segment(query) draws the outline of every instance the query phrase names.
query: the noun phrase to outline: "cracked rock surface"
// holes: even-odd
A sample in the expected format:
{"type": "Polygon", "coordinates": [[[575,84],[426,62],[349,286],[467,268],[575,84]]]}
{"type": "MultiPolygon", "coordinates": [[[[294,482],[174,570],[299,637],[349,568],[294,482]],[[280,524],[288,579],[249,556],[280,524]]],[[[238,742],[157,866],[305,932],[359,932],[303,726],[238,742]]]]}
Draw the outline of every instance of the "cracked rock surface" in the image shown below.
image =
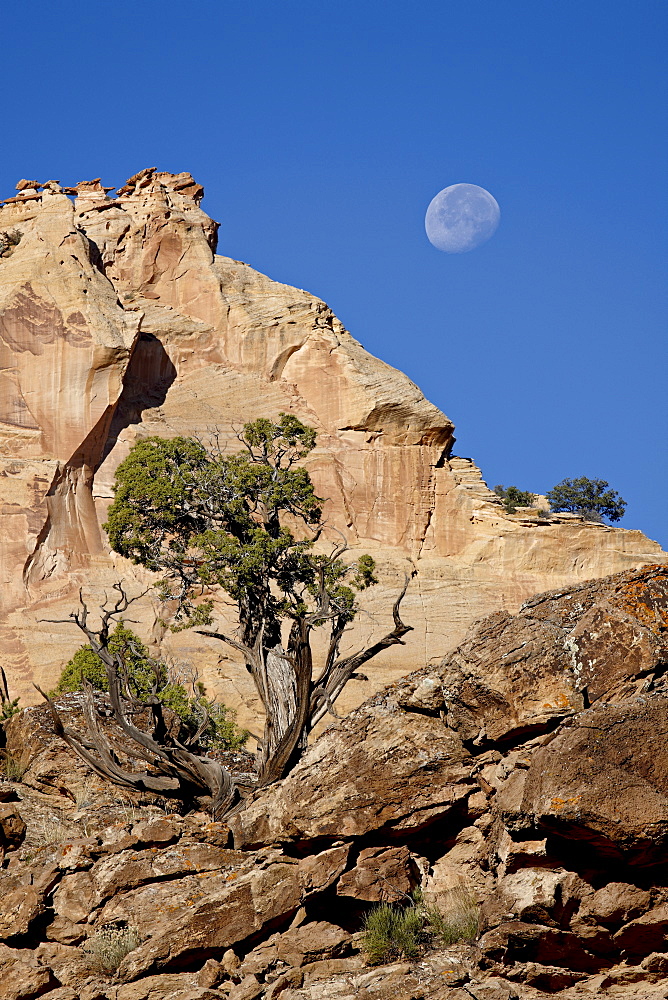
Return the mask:
{"type": "MultiPolygon", "coordinates": [[[[86,774],[57,741],[42,708],[26,709],[6,726],[7,750],[22,771],[21,781],[0,782],[0,828],[3,862],[0,872],[0,1000],[216,1000],[358,1000],[536,1000],[552,995],[568,1000],[596,997],[653,1000],[668,997],[667,728],[668,570],[659,565],[531,598],[517,616],[495,615],[481,622],[441,664],[415,672],[379,692],[346,718],[332,724],[284,781],[252,793],[245,810],[218,824],[202,813],[170,815],[159,800],[128,797],[86,774]],[[384,964],[369,966],[360,931],[366,913],[383,900],[405,906],[416,890],[451,923],[465,912],[469,927],[454,944],[433,936],[416,956],[389,955],[384,964]],[[114,969],[100,969],[94,943],[132,931],[136,937],[114,969]]],[[[78,696],[69,696],[63,709],[77,725],[78,696]]],[[[239,753],[238,768],[248,770],[248,760],[239,753]]]]}

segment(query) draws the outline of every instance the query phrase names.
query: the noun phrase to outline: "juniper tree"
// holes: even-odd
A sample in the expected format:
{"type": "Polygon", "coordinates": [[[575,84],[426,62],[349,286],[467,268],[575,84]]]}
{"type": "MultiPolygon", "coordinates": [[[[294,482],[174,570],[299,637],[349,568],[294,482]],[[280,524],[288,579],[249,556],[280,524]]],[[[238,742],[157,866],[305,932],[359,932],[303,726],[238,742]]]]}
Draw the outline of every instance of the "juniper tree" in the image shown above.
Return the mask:
{"type": "MultiPolygon", "coordinates": [[[[322,552],[327,532],[322,513],[322,500],[317,497],[308,472],[298,464],[315,446],[315,432],[291,415],[281,414],[277,422],[262,418],[245,425],[238,437],[244,450],[230,456],[190,438],[163,439],[152,437],[140,440],[117,470],[114,497],[105,527],[113,550],[162,575],[161,598],[171,604],[176,628],[196,627],[200,633],[219,640],[241,653],[264,708],[265,722],[257,758],[258,784],[265,785],[285,775],[300,758],[312,729],[332,708],[343,688],[365,662],[397,642],[412,628],[401,621],[399,610],[408,580],[393,607],[394,628],[372,644],[346,656],[340,653],[341,639],[358,612],[356,593],[376,583],[374,560],[366,554],[351,563],[343,559],[347,544],[342,540],[322,552]],[[213,596],[223,591],[237,608],[238,628],[230,634],[215,627],[213,596]],[[326,651],[318,668],[314,665],[312,638],[317,628],[327,629],[326,651]]],[[[118,708],[122,712],[122,690],[113,678],[123,666],[108,653],[108,637],[88,628],[86,609],[72,616],[106,664],[118,708]]],[[[235,800],[229,777],[215,773],[211,782],[211,798],[223,811],[235,800]]],[[[198,760],[185,762],[192,772],[210,774],[198,760]]]]}
{"type": "Polygon", "coordinates": [[[614,489],[608,489],[608,482],[600,479],[590,479],[583,476],[575,479],[564,479],[545,495],[554,512],[566,511],[579,514],[587,520],[600,521],[605,517],[614,523],[623,517],[627,504],[614,489]]]}

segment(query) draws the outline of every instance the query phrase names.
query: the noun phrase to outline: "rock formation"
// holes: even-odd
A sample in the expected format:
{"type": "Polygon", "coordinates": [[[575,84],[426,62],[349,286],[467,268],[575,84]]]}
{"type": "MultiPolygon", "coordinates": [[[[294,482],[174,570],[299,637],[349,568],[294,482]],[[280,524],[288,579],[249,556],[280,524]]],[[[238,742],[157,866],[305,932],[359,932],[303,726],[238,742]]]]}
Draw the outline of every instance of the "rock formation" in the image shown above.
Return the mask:
{"type": "MultiPolygon", "coordinates": [[[[531,593],[666,559],[658,546],[637,532],[588,523],[573,516],[508,515],[471,460],[452,456],[453,425],[404,375],[364,352],[321,299],[273,281],[241,263],[215,254],[217,225],[198,207],[204,191],[188,174],[167,174],[149,168],[136,175],[112,197],[98,180],[63,190],[57,182],[22,181],[0,209],[0,491],[3,526],[0,538],[0,644],[13,695],[30,698],[33,678],[48,688],[81,639],[72,626],[47,622],[67,618],[81,586],[93,602],[120,576],[138,591],[150,578],[108,551],[102,529],[115,469],[139,435],[218,434],[223,447],[236,447],[235,429],[248,419],[291,411],[317,429],[319,445],[308,464],[332,525],[346,534],[352,550],[371,552],[379,564],[382,585],[370,591],[357,630],[382,630],[405,573],[415,574],[402,609],[415,630],[404,650],[384,654],[341,704],[348,709],[387,681],[422,663],[436,661],[460,639],[472,621],[498,608],[514,612],[531,593]]],[[[214,642],[188,633],[165,637],[156,623],[156,609],[146,604],[140,631],[178,658],[196,663],[210,691],[241,708],[240,722],[249,721],[256,707],[245,673],[214,642]]]]}
{"type": "MultiPolygon", "coordinates": [[[[656,566],[532,598],[516,616],[499,611],[482,622],[438,666],[428,666],[389,686],[324,733],[286,780],[259,791],[227,827],[201,814],[167,815],[154,803],[125,800],[87,775],[50,729],[45,707],[28,708],[6,725],[7,750],[18,781],[0,783],[0,829],[5,860],[0,875],[0,1000],[169,1000],[508,1000],[611,998],[654,1000],[668,996],[668,758],[665,751],[668,722],[668,568],[656,566]],[[469,938],[447,946],[433,940],[421,955],[370,968],[358,933],[365,913],[382,900],[403,904],[416,888],[449,919],[464,906],[473,921],[469,938]],[[136,935],[114,971],[101,969],[99,944],[131,932],[136,935]]],[[[73,720],[78,712],[76,694],[63,704],[73,720]]]]}

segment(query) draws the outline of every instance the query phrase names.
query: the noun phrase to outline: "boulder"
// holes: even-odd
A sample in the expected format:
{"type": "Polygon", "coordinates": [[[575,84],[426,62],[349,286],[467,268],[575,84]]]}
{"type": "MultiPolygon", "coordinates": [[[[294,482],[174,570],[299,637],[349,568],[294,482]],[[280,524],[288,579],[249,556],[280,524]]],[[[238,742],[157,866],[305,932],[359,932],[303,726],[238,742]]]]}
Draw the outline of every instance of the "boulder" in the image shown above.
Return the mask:
{"type": "Polygon", "coordinates": [[[668,727],[668,697],[660,693],[651,694],[620,704],[602,704],[580,714],[576,722],[533,756],[524,789],[522,810],[539,827],[557,833],[564,838],[585,841],[610,858],[624,858],[632,865],[660,861],[665,855],[668,832],[668,755],[665,738],[668,727]]]}
{"type": "Polygon", "coordinates": [[[466,743],[482,746],[512,740],[516,742],[552,728],[557,722],[574,716],[598,699],[633,695],[640,684],[650,685],[653,674],[660,675],[668,650],[668,572],[660,566],[581,584],[568,590],[537,595],[525,603],[517,616],[500,611],[475,625],[461,644],[436,667],[424,668],[399,681],[394,692],[398,704],[407,709],[433,713],[447,713],[447,722],[466,743]]]}
{"type": "Polygon", "coordinates": [[[351,935],[339,926],[325,921],[316,921],[287,931],[280,935],[276,943],[278,959],[295,968],[303,966],[316,961],[339,957],[346,954],[350,947],[351,935]]]}
{"type": "Polygon", "coordinates": [[[374,902],[396,902],[406,898],[420,880],[420,872],[407,847],[402,845],[394,848],[366,848],[361,851],[354,867],[344,874],[338,881],[336,891],[338,896],[374,902]]]}
{"type": "Polygon", "coordinates": [[[5,853],[18,848],[24,840],[26,832],[26,825],[14,803],[10,802],[0,802],[0,852],[5,853]]]}
{"type": "Polygon", "coordinates": [[[668,948],[668,904],[663,903],[626,924],[615,934],[613,939],[616,945],[623,953],[634,957],[645,956],[653,952],[665,952],[668,948]]]}
{"type": "Polygon", "coordinates": [[[610,882],[586,899],[579,911],[578,915],[580,919],[593,918],[596,922],[611,926],[615,926],[639,917],[651,907],[652,894],[648,891],[631,884],[618,882],[610,882]]]}
{"type": "Polygon", "coordinates": [[[254,793],[245,809],[231,817],[229,823],[237,848],[248,848],[267,843],[361,836],[377,830],[402,832],[403,836],[455,811],[475,789],[467,763],[469,756],[459,739],[438,720],[400,710],[389,695],[375,699],[326,731],[306,753],[302,761],[283,781],[254,793]]]}
{"type": "MultiPolygon", "coordinates": [[[[137,927],[143,939],[142,943],[123,960],[119,971],[124,979],[134,979],[150,970],[159,970],[168,963],[191,964],[216,952],[223,952],[261,934],[264,928],[287,920],[296,913],[303,899],[309,898],[308,884],[314,868],[312,857],[300,863],[275,851],[259,855],[250,854],[239,864],[237,852],[229,852],[230,860],[212,870],[163,881],[155,881],[115,895],[97,911],[93,929],[116,923],[137,927]]],[[[327,859],[323,866],[333,882],[339,869],[327,859]]],[[[327,888],[327,881],[322,877],[318,882],[318,892],[327,888]]]]}

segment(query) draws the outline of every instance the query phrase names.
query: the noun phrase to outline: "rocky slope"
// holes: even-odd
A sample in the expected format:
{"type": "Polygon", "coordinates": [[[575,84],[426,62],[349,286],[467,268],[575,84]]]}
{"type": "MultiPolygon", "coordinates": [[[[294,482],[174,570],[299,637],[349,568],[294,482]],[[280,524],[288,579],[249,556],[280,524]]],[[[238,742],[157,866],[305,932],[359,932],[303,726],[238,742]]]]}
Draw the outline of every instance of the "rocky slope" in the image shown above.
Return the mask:
{"type": "MultiPolygon", "coordinates": [[[[387,687],[325,732],[283,782],[254,793],[247,807],[224,826],[201,814],[167,815],[156,806],[125,800],[87,777],[50,730],[44,708],[27,709],[7,726],[7,747],[17,780],[0,786],[0,821],[5,859],[0,875],[0,1000],[168,1000],[354,1000],[534,1000],[555,994],[566,1000],[594,997],[657,1000],[668,996],[668,758],[665,751],[668,722],[668,569],[658,566],[531,598],[516,616],[498,612],[479,624],[438,666],[426,667],[387,687]],[[417,886],[451,922],[464,907],[475,926],[468,939],[446,947],[436,939],[417,957],[374,967],[366,964],[359,933],[364,913],[381,901],[404,902],[417,886]],[[99,969],[100,944],[131,931],[137,935],[115,973],[99,969]]],[[[76,696],[66,710],[76,718],[76,696]]]]}
{"type": "MultiPolygon", "coordinates": [[[[100,526],[111,495],[114,470],[139,435],[219,434],[223,444],[236,445],[234,430],[249,418],[291,411],[318,429],[319,447],[308,462],[320,495],[329,498],[327,516],[357,550],[372,552],[379,564],[383,582],[370,593],[353,642],[385,626],[391,604],[406,572],[415,574],[404,604],[404,617],[415,629],[406,648],[396,647],[371,666],[370,679],[344,693],[344,710],[419,663],[435,661],[455,644],[475,618],[500,608],[514,612],[531,593],[666,559],[665,554],[641,533],[585,523],[574,517],[508,516],[469,459],[453,457],[453,424],[402,374],[366,353],[319,298],[268,279],[244,264],[215,254],[217,226],[199,207],[203,189],[188,175],[144,170],[112,196],[97,180],[64,190],[56,183],[21,182],[0,212],[0,320],[0,647],[14,693],[30,699],[32,678],[49,687],[80,639],[71,626],[46,622],[66,618],[82,584],[93,601],[120,575],[139,590],[147,578],[109,552],[100,526]]],[[[245,673],[212,641],[187,633],[166,639],[155,625],[155,608],[141,610],[143,634],[171,648],[173,657],[195,661],[211,690],[242,709],[239,721],[248,721],[256,707],[245,673]]]]}

